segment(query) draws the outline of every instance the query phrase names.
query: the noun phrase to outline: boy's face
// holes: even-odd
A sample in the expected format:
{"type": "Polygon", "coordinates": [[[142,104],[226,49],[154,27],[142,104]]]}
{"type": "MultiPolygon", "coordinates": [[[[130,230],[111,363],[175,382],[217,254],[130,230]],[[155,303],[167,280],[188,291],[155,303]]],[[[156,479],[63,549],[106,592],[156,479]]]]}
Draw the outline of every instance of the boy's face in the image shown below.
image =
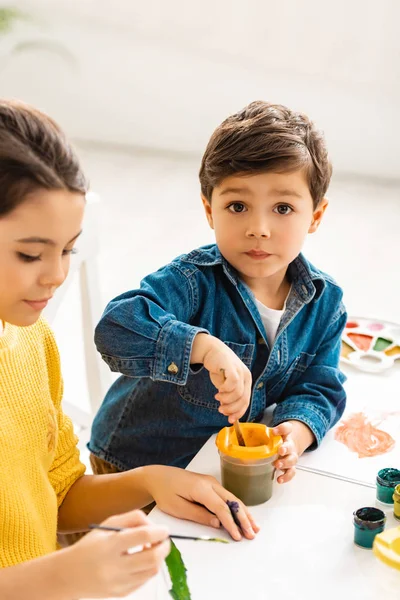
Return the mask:
{"type": "Polygon", "coordinates": [[[204,197],[202,198],[209,224],[215,231],[216,241],[222,255],[239,273],[244,281],[250,285],[257,280],[284,277],[288,266],[299,254],[307,234],[315,231],[320,223],[328,202],[324,199],[315,210],[304,170],[299,170],[288,173],[265,173],[241,176],[237,175],[227,177],[213,190],[211,204],[204,197]]]}
{"type": "Polygon", "coordinates": [[[0,219],[0,319],[17,326],[28,326],[33,324],[38,318],[55,291],[64,281],[68,273],[71,252],[81,229],[85,200],[83,194],[62,190],[38,190],[30,195],[14,210],[0,219]]]}

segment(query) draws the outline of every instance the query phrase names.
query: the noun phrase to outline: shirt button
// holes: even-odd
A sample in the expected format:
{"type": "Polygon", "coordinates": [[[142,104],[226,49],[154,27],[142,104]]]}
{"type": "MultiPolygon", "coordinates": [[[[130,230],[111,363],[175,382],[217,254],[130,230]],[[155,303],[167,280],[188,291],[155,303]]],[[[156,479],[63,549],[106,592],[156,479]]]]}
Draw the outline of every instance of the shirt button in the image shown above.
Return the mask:
{"type": "Polygon", "coordinates": [[[167,367],[167,371],[172,374],[177,374],[179,370],[177,365],[173,362],[167,367]]]}
{"type": "Polygon", "coordinates": [[[265,341],[261,336],[257,341],[259,345],[265,345],[265,341]]]}
{"type": "Polygon", "coordinates": [[[308,291],[305,285],[300,286],[302,287],[303,292],[307,295],[308,295],[308,291]]]}
{"type": "Polygon", "coordinates": [[[262,389],[264,385],[263,381],[262,383],[261,381],[259,384],[258,382],[257,389],[262,389]]]}

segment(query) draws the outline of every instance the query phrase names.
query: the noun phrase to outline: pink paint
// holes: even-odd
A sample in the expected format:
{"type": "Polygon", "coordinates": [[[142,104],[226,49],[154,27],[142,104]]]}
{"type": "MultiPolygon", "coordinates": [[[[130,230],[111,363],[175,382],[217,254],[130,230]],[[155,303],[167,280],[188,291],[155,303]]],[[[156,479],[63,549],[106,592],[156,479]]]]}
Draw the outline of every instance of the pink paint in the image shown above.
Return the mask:
{"type": "Polygon", "coordinates": [[[372,331],[379,331],[383,329],[384,329],[384,325],[380,323],[371,323],[368,325],[368,329],[369,329],[372,331]]]}

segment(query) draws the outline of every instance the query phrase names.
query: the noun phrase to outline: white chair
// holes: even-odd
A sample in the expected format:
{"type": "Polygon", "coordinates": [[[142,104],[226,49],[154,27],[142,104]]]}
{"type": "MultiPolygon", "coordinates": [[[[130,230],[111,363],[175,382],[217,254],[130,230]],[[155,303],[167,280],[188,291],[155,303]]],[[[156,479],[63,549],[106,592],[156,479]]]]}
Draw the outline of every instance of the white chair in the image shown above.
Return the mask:
{"type": "Polygon", "coordinates": [[[87,203],[83,227],[83,232],[77,243],[79,251],[77,255],[72,258],[70,272],[65,282],[57,291],[54,297],[45,311],[45,318],[52,323],[74,278],[79,274],[79,282],[81,302],[81,310],[83,330],[83,339],[85,370],[89,398],[90,412],[83,410],[72,403],[66,398],[63,403],[64,410],[81,429],[89,428],[94,417],[112,381],[111,373],[96,349],[93,339],[94,329],[102,313],[103,307],[100,298],[100,290],[96,257],[99,251],[98,234],[98,214],[100,206],[100,199],[98,195],[91,192],[86,195],[87,203]]]}

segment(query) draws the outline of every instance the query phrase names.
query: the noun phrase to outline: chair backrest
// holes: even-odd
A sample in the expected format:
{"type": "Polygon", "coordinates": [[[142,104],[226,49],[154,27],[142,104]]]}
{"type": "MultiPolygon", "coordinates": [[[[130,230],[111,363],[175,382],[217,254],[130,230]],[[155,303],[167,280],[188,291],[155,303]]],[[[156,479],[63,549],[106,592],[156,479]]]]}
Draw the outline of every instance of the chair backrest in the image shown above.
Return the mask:
{"type": "Polygon", "coordinates": [[[111,374],[96,349],[93,339],[94,329],[102,313],[103,307],[101,301],[97,262],[97,255],[99,250],[98,231],[98,216],[100,205],[100,199],[98,195],[91,192],[86,196],[87,201],[82,234],[77,245],[79,252],[72,258],[70,272],[65,282],[57,291],[54,297],[45,311],[45,316],[51,325],[54,320],[58,311],[75,276],[79,275],[80,296],[83,330],[83,337],[85,368],[91,415],[86,415],[68,403],[69,408],[65,411],[79,421],[80,426],[88,426],[96,413],[112,381],[111,374]]]}

